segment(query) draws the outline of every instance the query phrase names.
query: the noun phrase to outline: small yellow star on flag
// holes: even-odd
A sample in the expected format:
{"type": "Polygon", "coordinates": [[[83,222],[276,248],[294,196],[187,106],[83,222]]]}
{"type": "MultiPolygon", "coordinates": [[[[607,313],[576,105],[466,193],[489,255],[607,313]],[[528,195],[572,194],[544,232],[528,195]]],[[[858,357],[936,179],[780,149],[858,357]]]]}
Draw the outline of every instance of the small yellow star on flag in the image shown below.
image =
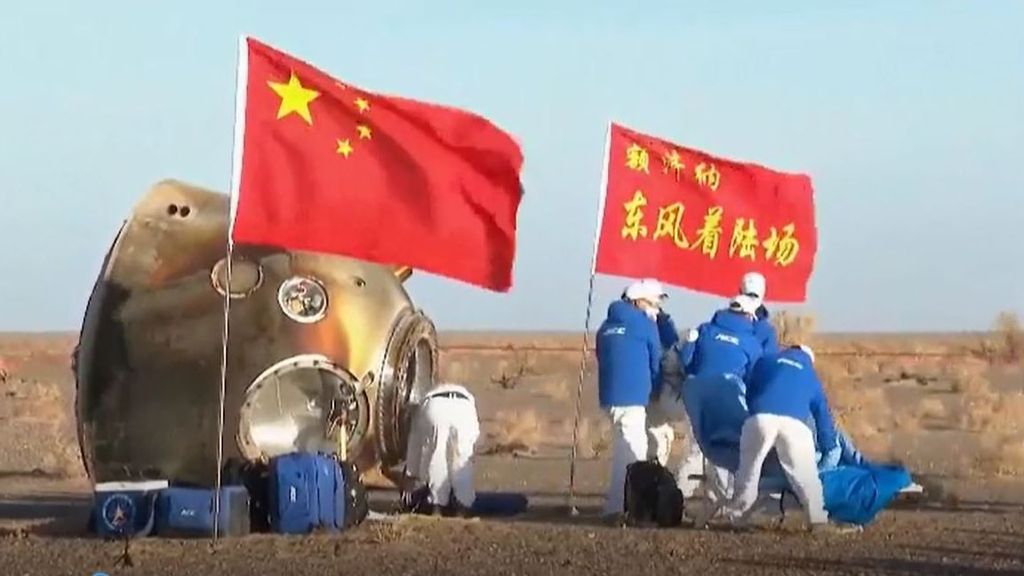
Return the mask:
{"type": "Polygon", "coordinates": [[[355,100],[355,104],[361,113],[369,109],[370,105],[366,99],[360,97],[355,100]]]}
{"type": "Polygon", "coordinates": [[[360,139],[371,139],[372,132],[370,127],[365,125],[358,125],[357,130],[360,139]]]}
{"type": "Polygon", "coordinates": [[[338,138],[336,152],[342,155],[347,158],[353,151],[353,147],[351,145],[349,140],[347,139],[342,140],[338,138]]]}

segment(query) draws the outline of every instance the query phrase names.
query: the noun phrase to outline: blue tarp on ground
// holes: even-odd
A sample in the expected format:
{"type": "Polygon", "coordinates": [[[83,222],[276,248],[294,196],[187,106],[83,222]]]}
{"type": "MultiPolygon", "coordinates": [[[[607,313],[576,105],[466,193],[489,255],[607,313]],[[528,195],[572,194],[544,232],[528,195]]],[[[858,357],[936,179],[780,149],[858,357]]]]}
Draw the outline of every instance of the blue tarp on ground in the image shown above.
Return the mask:
{"type": "MultiPolygon", "coordinates": [[[[698,443],[708,461],[735,474],[739,464],[739,447],[742,426],[748,415],[745,399],[745,386],[740,378],[729,376],[707,378],[688,378],[683,385],[683,399],[698,443]]],[[[839,433],[843,454],[838,468],[820,474],[823,486],[825,507],[832,519],[842,522],[864,525],[870,523],[883,508],[904,488],[913,483],[906,468],[874,464],[865,460],[845,434],[839,433]]],[[[771,491],[789,488],[774,449],[763,464],[761,489],[771,491]]]]}

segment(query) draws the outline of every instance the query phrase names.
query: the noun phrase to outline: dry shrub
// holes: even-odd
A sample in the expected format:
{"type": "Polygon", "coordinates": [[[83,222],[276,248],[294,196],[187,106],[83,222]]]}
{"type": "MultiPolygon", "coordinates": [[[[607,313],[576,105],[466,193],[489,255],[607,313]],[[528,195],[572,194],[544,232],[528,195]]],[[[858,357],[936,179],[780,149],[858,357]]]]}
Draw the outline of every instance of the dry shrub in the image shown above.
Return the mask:
{"type": "Polygon", "coordinates": [[[886,359],[878,362],[878,374],[886,381],[893,381],[901,379],[906,373],[904,361],[897,359],[886,359]]]}
{"type": "Polygon", "coordinates": [[[532,376],[537,374],[536,363],[536,359],[534,355],[530,353],[521,351],[517,351],[512,360],[502,360],[499,366],[500,375],[496,376],[492,376],[491,381],[506,390],[511,390],[516,388],[521,382],[526,377],[532,376]]]}
{"type": "Polygon", "coordinates": [[[61,424],[66,419],[63,397],[57,385],[43,382],[22,380],[16,381],[18,385],[10,397],[14,399],[12,410],[14,418],[27,421],[51,422],[55,424],[61,424]]]}
{"type": "Polygon", "coordinates": [[[884,390],[878,388],[866,389],[856,387],[851,385],[845,386],[840,385],[827,390],[829,401],[836,421],[846,429],[864,432],[870,431],[874,433],[890,432],[893,427],[893,416],[890,404],[884,390]]]}
{"type": "Polygon", "coordinates": [[[879,368],[878,361],[866,356],[855,356],[848,358],[845,362],[845,366],[846,374],[852,378],[861,378],[878,374],[879,368]]]}
{"type": "MultiPolygon", "coordinates": [[[[580,421],[577,442],[577,457],[584,459],[598,458],[606,453],[611,444],[611,431],[610,426],[604,418],[596,423],[584,416],[580,421]]],[[[564,436],[571,443],[573,431],[573,421],[567,421],[564,426],[564,436]]]]}
{"type": "Polygon", "coordinates": [[[597,431],[592,433],[593,437],[589,444],[594,458],[598,458],[608,453],[612,445],[612,437],[611,426],[607,421],[602,419],[599,424],[590,429],[597,431]]]}
{"type": "Polygon", "coordinates": [[[1009,434],[1019,434],[1024,433],[1024,394],[1019,393],[1004,395],[996,395],[991,410],[991,415],[984,430],[996,433],[1009,434]]]}
{"type": "Polygon", "coordinates": [[[813,334],[816,322],[814,316],[807,314],[800,314],[787,310],[781,310],[771,315],[771,322],[776,331],[780,346],[788,346],[806,343],[813,334]]]}
{"type": "Polygon", "coordinates": [[[528,410],[504,410],[497,413],[494,419],[495,426],[491,436],[491,445],[485,453],[494,454],[508,453],[512,454],[525,453],[534,453],[545,435],[543,423],[534,409],[528,410]]]}
{"type": "Polygon", "coordinates": [[[949,428],[949,411],[946,405],[940,398],[932,397],[925,397],[917,407],[916,412],[913,416],[907,416],[900,419],[900,423],[915,428],[919,425],[924,428],[949,428]]]}
{"type": "Polygon", "coordinates": [[[1024,329],[1016,312],[1004,311],[999,314],[995,322],[996,342],[996,353],[999,360],[1015,363],[1024,360],[1024,329]]]}
{"type": "Polygon", "coordinates": [[[943,378],[943,364],[940,363],[934,360],[919,360],[914,370],[914,372],[919,380],[930,381],[937,381],[943,378]]]}
{"type": "Polygon", "coordinates": [[[557,379],[548,379],[538,385],[539,391],[545,396],[556,402],[564,402],[570,398],[570,387],[565,380],[557,379]]]}
{"type": "Polygon", "coordinates": [[[966,430],[977,434],[980,445],[975,458],[974,472],[1003,476],[1024,474],[1024,393],[1002,395],[994,391],[988,381],[980,377],[975,377],[968,381],[961,402],[962,409],[961,424],[966,430]]]}
{"type": "Polygon", "coordinates": [[[982,376],[974,376],[961,383],[961,425],[966,431],[979,432],[987,431],[995,418],[1000,401],[999,395],[993,390],[989,381],[982,376]]]}
{"type": "Polygon", "coordinates": [[[454,382],[464,382],[469,379],[471,370],[467,362],[463,360],[445,358],[442,356],[439,369],[439,373],[443,375],[444,380],[454,382]]]}
{"type": "Polygon", "coordinates": [[[856,385],[853,380],[843,375],[841,365],[833,361],[823,360],[816,363],[816,371],[825,391],[834,417],[838,424],[845,427],[854,419],[861,417],[861,412],[865,411],[865,400],[871,401],[872,399],[868,393],[856,385]]]}
{"type": "Polygon", "coordinates": [[[413,527],[409,520],[411,516],[404,516],[395,521],[387,522],[376,522],[371,525],[369,538],[371,543],[378,544],[388,544],[401,541],[411,532],[413,527]]]}
{"type": "MultiPolygon", "coordinates": [[[[973,387],[977,386],[977,380],[981,377],[988,367],[987,363],[976,359],[972,360],[965,359],[954,363],[947,364],[944,369],[944,378],[950,380],[951,391],[955,393],[970,393],[973,387]]],[[[987,380],[983,385],[988,386],[987,380]]]]}
{"type": "Polygon", "coordinates": [[[864,422],[854,421],[851,426],[845,428],[846,432],[850,435],[856,447],[870,459],[882,462],[890,462],[894,460],[895,456],[892,437],[890,433],[883,433],[864,422]]]}
{"type": "Polygon", "coordinates": [[[975,466],[978,472],[999,476],[1018,476],[1024,473],[1024,437],[1013,434],[1001,434],[986,437],[981,440],[981,447],[975,459],[975,466]]]}

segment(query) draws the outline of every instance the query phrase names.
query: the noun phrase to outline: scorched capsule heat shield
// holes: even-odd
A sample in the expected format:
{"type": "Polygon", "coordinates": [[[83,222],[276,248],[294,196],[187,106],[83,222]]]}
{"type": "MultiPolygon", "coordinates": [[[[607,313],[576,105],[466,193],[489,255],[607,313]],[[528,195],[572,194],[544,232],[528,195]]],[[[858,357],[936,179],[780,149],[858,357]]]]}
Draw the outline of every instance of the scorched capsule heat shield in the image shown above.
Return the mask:
{"type": "Polygon", "coordinates": [[[227,196],[169,180],[151,187],[122,226],[104,262],[87,307],[74,366],[77,384],[76,406],[79,440],[86,469],[94,482],[154,478],[207,485],[215,480],[225,292],[230,289],[224,431],[224,461],[261,459],[292,451],[339,451],[342,421],[347,426],[347,454],[364,471],[392,477],[403,462],[410,408],[434,380],[438,342],[432,321],[414,306],[402,283],[411,274],[408,268],[383,266],[338,256],[242,246],[234,247],[230,287],[226,287],[227,196]]]}

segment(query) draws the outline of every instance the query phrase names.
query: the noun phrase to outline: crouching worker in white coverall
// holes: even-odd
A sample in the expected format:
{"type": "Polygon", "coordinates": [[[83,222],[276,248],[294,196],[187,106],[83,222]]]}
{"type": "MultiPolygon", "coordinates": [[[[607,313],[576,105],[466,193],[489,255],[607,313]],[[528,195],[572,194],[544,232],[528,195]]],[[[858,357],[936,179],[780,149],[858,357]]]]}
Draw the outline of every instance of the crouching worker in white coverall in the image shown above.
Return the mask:
{"type": "MultiPolygon", "coordinates": [[[[740,459],[733,496],[724,509],[725,516],[732,524],[740,524],[757,499],[762,466],[767,456],[774,449],[789,484],[804,508],[813,530],[829,529],[828,515],[824,507],[823,492],[816,460],[815,437],[806,422],[812,415],[816,424],[818,445],[827,448],[823,459],[838,461],[839,453],[837,434],[826,397],[813,365],[813,352],[807,346],[795,346],[764,357],[758,361],[748,379],[746,394],[749,416],[743,424],[740,443],[740,459]]],[[[836,462],[822,463],[834,467],[836,462]]]]}
{"type": "Polygon", "coordinates": [[[426,484],[430,500],[428,511],[437,516],[444,508],[452,508],[457,516],[468,516],[475,501],[473,458],[475,447],[480,434],[480,427],[474,397],[465,387],[453,384],[442,384],[429,391],[416,412],[410,430],[406,459],[406,490],[417,484],[426,484]],[[449,501],[453,495],[456,502],[449,501]]]}
{"type": "Polygon", "coordinates": [[[665,294],[660,284],[653,280],[642,280],[629,286],[621,299],[614,302],[609,306],[607,317],[598,330],[596,345],[600,407],[608,413],[612,424],[612,461],[610,479],[604,507],[605,519],[611,521],[621,521],[624,510],[624,486],[627,467],[634,462],[646,459],[648,448],[646,410],[654,385],[659,379],[658,375],[662,349],[655,320],[665,294]]]}

